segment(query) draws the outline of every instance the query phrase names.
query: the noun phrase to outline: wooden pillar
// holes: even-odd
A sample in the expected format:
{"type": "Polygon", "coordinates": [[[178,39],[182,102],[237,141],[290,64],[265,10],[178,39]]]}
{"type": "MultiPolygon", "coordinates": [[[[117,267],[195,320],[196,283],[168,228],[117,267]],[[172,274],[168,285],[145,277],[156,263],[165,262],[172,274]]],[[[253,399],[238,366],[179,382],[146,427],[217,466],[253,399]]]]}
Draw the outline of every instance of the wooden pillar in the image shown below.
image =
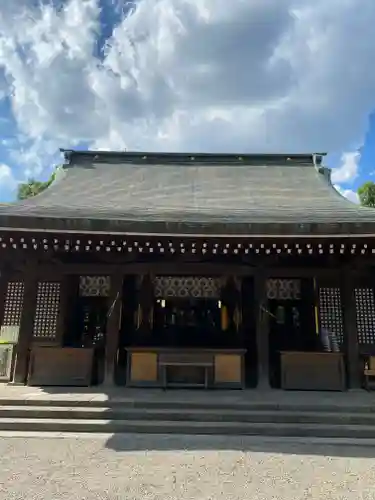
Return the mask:
{"type": "Polygon", "coordinates": [[[269,323],[268,316],[266,312],[267,303],[266,288],[266,276],[264,270],[260,268],[255,272],[255,290],[256,318],[257,361],[258,359],[258,379],[257,388],[265,390],[270,388],[269,375],[269,323]]]}
{"type": "Polygon", "coordinates": [[[7,296],[8,285],[10,278],[10,274],[6,269],[2,269],[1,271],[0,282],[0,329],[3,324],[4,315],[5,309],[5,304],[7,296]]]}
{"type": "Polygon", "coordinates": [[[344,346],[346,357],[347,376],[349,388],[352,389],[357,389],[361,387],[360,363],[356,315],[356,309],[354,292],[355,284],[355,276],[349,270],[344,268],[341,274],[341,287],[343,311],[344,329],[344,346]]]}
{"type": "Polygon", "coordinates": [[[62,275],[60,278],[60,293],[59,312],[57,321],[56,336],[56,343],[61,346],[65,345],[64,344],[64,338],[66,326],[66,318],[68,311],[68,304],[69,296],[68,298],[69,290],[69,275],[62,275]]]}
{"type": "Polygon", "coordinates": [[[16,349],[16,357],[13,381],[16,384],[25,384],[27,380],[29,357],[29,350],[31,347],[32,342],[34,321],[37,296],[37,286],[38,282],[36,266],[27,267],[24,277],[24,295],[23,306],[20,325],[18,341],[16,349]]]}
{"type": "Polygon", "coordinates": [[[149,342],[153,327],[153,317],[154,287],[152,278],[150,274],[145,274],[142,278],[140,289],[139,300],[140,311],[141,313],[138,336],[139,335],[143,342],[149,342]]]}
{"type": "Polygon", "coordinates": [[[114,380],[118,346],[121,314],[122,300],[123,274],[119,270],[111,276],[111,289],[109,299],[109,311],[107,320],[106,337],[105,357],[103,386],[111,387],[115,385],[115,381],[114,380]]]}

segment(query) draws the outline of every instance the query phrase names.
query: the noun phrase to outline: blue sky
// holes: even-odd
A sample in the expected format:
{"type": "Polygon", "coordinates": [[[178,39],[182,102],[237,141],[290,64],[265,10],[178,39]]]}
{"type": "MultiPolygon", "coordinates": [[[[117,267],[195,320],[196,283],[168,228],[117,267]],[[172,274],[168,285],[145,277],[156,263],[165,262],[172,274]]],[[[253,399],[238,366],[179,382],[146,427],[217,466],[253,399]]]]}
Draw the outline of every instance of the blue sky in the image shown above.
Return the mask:
{"type": "Polygon", "coordinates": [[[134,149],[163,151],[250,152],[328,152],[327,164],[333,168],[333,181],[339,190],[352,201],[356,200],[355,191],[362,182],[373,179],[375,151],[375,83],[373,29],[375,21],[375,1],[361,0],[360,12],[356,0],[266,0],[232,0],[230,11],[226,0],[16,0],[0,0],[0,202],[14,199],[17,183],[31,177],[46,179],[61,158],[57,148],[134,149]]]}

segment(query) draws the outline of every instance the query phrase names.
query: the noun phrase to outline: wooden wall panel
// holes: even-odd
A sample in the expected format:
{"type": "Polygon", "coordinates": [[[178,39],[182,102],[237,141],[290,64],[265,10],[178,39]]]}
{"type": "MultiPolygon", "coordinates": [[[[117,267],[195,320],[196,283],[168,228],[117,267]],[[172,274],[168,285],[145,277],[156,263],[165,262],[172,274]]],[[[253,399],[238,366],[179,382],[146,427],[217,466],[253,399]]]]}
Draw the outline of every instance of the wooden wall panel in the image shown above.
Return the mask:
{"type": "Polygon", "coordinates": [[[233,354],[215,354],[215,366],[214,371],[215,383],[241,383],[242,379],[242,361],[241,356],[233,354]]]}
{"type": "Polygon", "coordinates": [[[156,353],[148,353],[131,353],[131,382],[156,382],[158,378],[158,366],[157,359],[158,357],[156,353]]]}

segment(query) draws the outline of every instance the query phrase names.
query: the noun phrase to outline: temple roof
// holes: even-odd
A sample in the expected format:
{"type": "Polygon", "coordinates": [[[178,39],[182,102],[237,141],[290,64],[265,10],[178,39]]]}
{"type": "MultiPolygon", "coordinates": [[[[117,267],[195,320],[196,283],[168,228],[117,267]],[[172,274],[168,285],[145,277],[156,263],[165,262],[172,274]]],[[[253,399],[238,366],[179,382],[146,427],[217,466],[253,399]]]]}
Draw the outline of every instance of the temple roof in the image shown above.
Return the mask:
{"type": "Polygon", "coordinates": [[[322,166],[323,154],[287,155],[260,155],[145,153],[82,151],[63,150],[66,164],[58,170],[55,180],[49,188],[37,196],[11,204],[0,206],[0,228],[59,231],[108,232],[143,234],[212,234],[219,235],[284,234],[288,235],[321,234],[375,234],[375,210],[358,206],[345,199],[331,186],[329,169],[322,166]]]}

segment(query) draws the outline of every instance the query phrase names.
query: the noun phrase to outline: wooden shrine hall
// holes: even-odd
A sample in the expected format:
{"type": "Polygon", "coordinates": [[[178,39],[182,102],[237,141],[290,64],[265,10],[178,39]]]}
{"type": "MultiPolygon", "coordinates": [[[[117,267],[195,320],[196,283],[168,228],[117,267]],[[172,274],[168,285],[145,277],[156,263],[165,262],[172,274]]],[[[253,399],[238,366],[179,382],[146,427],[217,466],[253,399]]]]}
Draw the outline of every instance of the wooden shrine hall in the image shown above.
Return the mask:
{"type": "Polygon", "coordinates": [[[375,354],[375,211],[350,203],[335,190],[330,181],[330,170],[323,165],[324,154],[263,155],[143,153],[62,150],[65,160],[50,187],[36,197],[0,206],[1,281],[0,286],[0,376],[3,381],[41,386],[115,385],[136,387],[271,388],[311,390],[342,390],[361,387],[365,367],[375,354]]]}

